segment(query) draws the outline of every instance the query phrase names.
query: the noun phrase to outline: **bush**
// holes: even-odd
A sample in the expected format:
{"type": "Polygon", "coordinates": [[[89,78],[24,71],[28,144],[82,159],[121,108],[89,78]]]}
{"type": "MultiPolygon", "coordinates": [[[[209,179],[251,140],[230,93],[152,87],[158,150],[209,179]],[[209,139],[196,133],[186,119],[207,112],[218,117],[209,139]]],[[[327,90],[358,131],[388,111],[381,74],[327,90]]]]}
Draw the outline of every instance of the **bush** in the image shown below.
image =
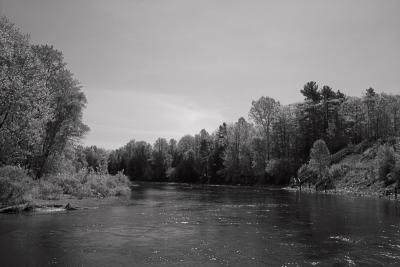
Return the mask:
{"type": "Polygon", "coordinates": [[[348,165],[344,164],[335,164],[331,166],[329,170],[330,177],[334,180],[340,179],[341,178],[347,174],[349,172],[350,168],[348,165]]]}
{"type": "Polygon", "coordinates": [[[87,197],[127,196],[130,196],[130,181],[125,175],[120,172],[115,175],[103,174],[92,172],[83,171],[73,174],[59,174],[46,176],[39,180],[33,181],[27,174],[26,170],[17,166],[5,166],[0,168],[0,206],[13,205],[23,203],[31,195],[36,198],[44,199],[48,200],[59,199],[61,194],[69,194],[80,198],[87,197]]]}
{"type": "Polygon", "coordinates": [[[115,180],[113,179],[107,179],[106,182],[106,186],[111,189],[113,189],[117,187],[117,184],[115,180]]]}
{"type": "Polygon", "coordinates": [[[123,174],[122,172],[118,172],[115,176],[108,175],[108,176],[111,181],[111,179],[115,181],[116,185],[112,192],[114,196],[123,196],[127,197],[130,196],[131,192],[130,188],[131,184],[131,183],[128,177],[123,174]]]}
{"type": "Polygon", "coordinates": [[[316,141],[315,141],[310,151],[310,159],[308,164],[308,168],[309,168],[315,172],[319,177],[319,179],[323,179],[327,176],[329,175],[328,170],[331,159],[330,154],[330,152],[324,140],[320,139],[316,141]]]}
{"type": "Polygon", "coordinates": [[[130,191],[129,187],[123,186],[118,186],[116,187],[114,193],[115,191],[114,195],[120,197],[129,197],[131,194],[131,189],[130,191]]]}
{"type": "Polygon", "coordinates": [[[6,177],[0,177],[0,206],[4,206],[11,205],[20,204],[24,202],[24,198],[27,191],[27,188],[21,183],[12,180],[6,177]]]}
{"type": "Polygon", "coordinates": [[[176,182],[181,182],[194,183],[198,179],[199,175],[194,166],[193,160],[189,159],[185,159],[179,163],[179,164],[175,169],[173,177],[174,177],[176,182]]]}
{"type": "Polygon", "coordinates": [[[298,169],[297,173],[298,179],[302,182],[312,183],[316,183],[318,179],[318,174],[311,168],[310,168],[308,164],[304,164],[298,169]]]}
{"type": "Polygon", "coordinates": [[[380,179],[386,182],[387,180],[387,175],[393,171],[396,163],[395,154],[393,148],[386,144],[385,145],[381,145],[378,149],[375,161],[377,166],[378,174],[379,179],[380,179]]]}
{"type": "Polygon", "coordinates": [[[41,180],[38,182],[37,193],[37,197],[41,199],[50,200],[54,200],[59,199],[61,194],[63,193],[63,189],[58,185],[49,181],[45,180],[41,180]]]}
{"type": "Polygon", "coordinates": [[[31,181],[30,177],[27,174],[26,170],[18,166],[5,166],[0,168],[0,206],[14,205],[24,203],[26,198],[27,194],[30,187],[31,181]]]}
{"type": "Polygon", "coordinates": [[[112,177],[116,180],[117,184],[117,185],[121,185],[127,188],[130,188],[131,184],[132,186],[130,179],[125,175],[121,172],[119,172],[115,175],[113,176],[109,176],[112,177]]]}
{"type": "Polygon", "coordinates": [[[107,186],[107,182],[109,178],[108,175],[101,175],[94,173],[90,173],[87,177],[87,182],[86,182],[89,186],[91,190],[91,196],[101,197],[105,197],[111,195],[111,189],[107,186]]]}
{"type": "Polygon", "coordinates": [[[92,192],[93,192],[90,185],[88,184],[83,184],[80,189],[72,194],[74,196],[79,197],[77,198],[91,197],[93,196],[92,192]]]}
{"type": "Polygon", "coordinates": [[[64,194],[76,195],[82,186],[78,174],[73,175],[71,174],[59,174],[59,175],[48,178],[52,183],[56,184],[60,187],[62,188],[64,194]]]}
{"type": "Polygon", "coordinates": [[[399,188],[400,184],[400,162],[397,162],[395,166],[391,172],[386,176],[389,177],[389,183],[393,183],[397,182],[397,185],[399,188]]]}
{"type": "Polygon", "coordinates": [[[23,181],[30,180],[29,175],[28,177],[27,171],[23,168],[19,166],[11,166],[7,165],[7,166],[0,167],[0,177],[6,177],[14,181],[23,181]]]}
{"type": "Polygon", "coordinates": [[[293,162],[288,159],[282,158],[284,159],[277,159],[269,160],[266,167],[265,171],[272,179],[273,183],[277,185],[281,185],[288,184],[290,181],[290,177],[296,174],[295,169],[293,162]]]}
{"type": "Polygon", "coordinates": [[[87,197],[102,197],[123,195],[127,195],[131,192],[129,188],[130,184],[129,178],[120,172],[115,175],[104,174],[82,171],[75,174],[60,174],[49,177],[45,180],[55,185],[54,189],[61,187],[62,193],[72,195],[80,198],[87,197]]]}

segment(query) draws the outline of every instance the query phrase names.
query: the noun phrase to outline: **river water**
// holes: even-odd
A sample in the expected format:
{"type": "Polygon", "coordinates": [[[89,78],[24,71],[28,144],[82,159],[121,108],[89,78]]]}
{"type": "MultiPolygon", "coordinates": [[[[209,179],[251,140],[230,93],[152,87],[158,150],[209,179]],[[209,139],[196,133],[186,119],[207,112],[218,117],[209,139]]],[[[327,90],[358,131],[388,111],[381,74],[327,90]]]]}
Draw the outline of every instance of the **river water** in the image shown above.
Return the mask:
{"type": "Polygon", "coordinates": [[[0,215],[0,266],[192,266],[362,266],[400,265],[400,204],[382,200],[329,195],[292,192],[276,189],[263,189],[236,187],[179,185],[173,184],[141,184],[133,188],[131,200],[127,203],[118,202],[95,209],[49,214],[21,215],[0,215]]]}

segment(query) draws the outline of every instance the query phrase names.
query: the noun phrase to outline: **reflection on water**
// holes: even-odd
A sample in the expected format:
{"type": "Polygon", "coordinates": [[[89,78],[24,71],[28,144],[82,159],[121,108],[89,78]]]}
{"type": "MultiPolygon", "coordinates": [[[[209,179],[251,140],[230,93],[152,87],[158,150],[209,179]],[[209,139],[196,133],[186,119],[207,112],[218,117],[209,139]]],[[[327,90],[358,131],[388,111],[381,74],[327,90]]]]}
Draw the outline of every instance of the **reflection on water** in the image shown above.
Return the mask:
{"type": "Polygon", "coordinates": [[[0,246],[2,266],[136,266],[148,265],[215,266],[223,265],[236,266],[307,266],[400,265],[400,210],[398,204],[388,201],[317,194],[303,194],[278,190],[215,186],[200,186],[165,184],[141,184],[134,188],[129,205],[117,203],[92,210],[82,210],[65,213],[33,215],[0,215],[0,246]]]}

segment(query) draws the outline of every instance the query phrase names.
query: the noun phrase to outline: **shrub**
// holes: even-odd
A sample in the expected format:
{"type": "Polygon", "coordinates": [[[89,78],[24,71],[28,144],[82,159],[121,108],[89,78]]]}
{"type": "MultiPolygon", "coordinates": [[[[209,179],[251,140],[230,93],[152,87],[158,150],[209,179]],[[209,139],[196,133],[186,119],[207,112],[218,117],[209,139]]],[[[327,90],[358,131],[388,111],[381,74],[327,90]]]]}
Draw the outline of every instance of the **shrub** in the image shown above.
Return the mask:
{"type": "Polygon", "coordinates": [[[335,164],[331,166],[329,170],[330,177],[334,180],[341,178],[347,174],[350,169],[350,168],[348,165],[344,164],[335,164]]]}
{"type": "Polygon", "coordinates": [[[320,139],[316,141],[315,141],[310,151],[310,159],[308,165],[308,167],[318,174],[319,178],[322,179],[328,174],[327,171],[331,160],[330,153],[330,152],[324,140],[320,139]]]}
{"type": "Polygon", "coordinates": [[[73,195],[79,198],[89,197],[93,196],[93,192],[91,188],[90,184],[84,183],[80,188],[80,190],[76,191],[73,195]]]}
{"type": "Polygon", "coordinates": [[[106,186],[111,189],[113,189],[117,187],[117,183],[116,183],[115,179],[113,179],[107,178],[106,181],[106,186]]]}
{"type": "Polygon", "coordinates": [[[379,179],[380,179],[386,182],[387,180],[387,175],[394,170],[396,158],[395,160],[395,154],[393,148],[386,144],[385,145],[381,145],[378,149],[375,161],[377,166],[378,174],[379,179]]]}
{"type": "Polygon", "coordinates": [[[52,200],[59,199],[61,194],[63,193],[63,189],[57,184],[54,183],[50,181],[45,180],[41,180],[38,182],[37,193],[38,193],[37,197],[39,197],[41,199],[52,200]]]}
{"type": "Polygon", "coordinates": [[[120,197],[129,197],[131,195],[131,191],[128,187],[124,186],[117,186],[114,191],[114,195],[120,197]]]}
{"type": "Polygon", "coordinates": [[[66,174],[58,174],[58,175],[50,177],[49,180],[50,181],[55,184],[62,188],[63,193],[66,194],[75,195],[80,189],[82,185],[81,183],[78,175],[66,174]]]}
{"type": "Polygon", "coordinates": [[[301,182],[315,183],[318,179],[318,174],[311,168],[310,168],[308,164],[304,164],[298,169],[297,174],[298,177],[301,182]]]}
{"type": "Polygon", "coordinates": [[[127,176],[126,176],[120,172],[115,175],[104,174],[100,174],[95,172],[81,172],[71,175],[63,175],[65,174],[58,175],[52,178],[52,180],[62,187],[64,193],[76,196],[80,198],[87,197],[103,197],[121,195],[127,195],[127,192],[130,192],[129,185],[130,187],[130,182],[127,176]]]}
{"type": "Polygon", "coordinates": [[[390,182],[397,182],[397,186],[400,186],[400,162],[397,162],[395,166],[391,172],[390,172],[388,176],[390,177],[390,182]]]}
{"type": "Polygon", "coordinates": [[[271,177],[274,184],[279,185],[288,184],[290,181],[290,177],[294,175],[296,172],[295,173],[295,168],[293,162],[288,159],[284,158],[280,159],[277,159],[269,160],[266,167],[265,172],[271,177]]]}
{"type": "Polygon", "coordinates": [[[90,186],[91,192],[91,196],[104,197],[111,195],[110,193],[110,189],[107,185],[107,183],[108,175],[102,175],[94,173],[90,173],[87,177],[87,181],[86,183],[90,186]]]}
{"type": "Polygon", "coordinates": [[[175,181],[180,182],[189,182],[187,183],[195,182],[199,176],[199,175],[194,166],[193,159],[189,157],[186,159],[182,160],[179,164],[175,169],[174,173],[175,179],[175,181]]]}
{"type": "Polygon", "coordinates": [[[31,180],[27,174],[26,170],[18,166],[5,166],[0,168],[0,206],[14,205],[23,203],[24,202],[29,189],[30,188],[31,180]]]}
{"type": "Polygon", "coordinates": [[[31,195],[36,198],[51,200],[54,199],[59,199],[61,194],[69,194],[80,198],[87,197],[127,196],[130,196],[130,182],[127,176],[120,172],[115,175],[103,174],[92,172],[83,171],[73,174],[68,174],[64,173],[46,176],[39,180],[33,181],[27,174],[25,169],[15,166],[6,166],[0,168],[0,206],[13,205],[22,203],[26,201],[27,196],[31,195]]]}
{"type": "Polygon", "coordinates": [[[3,206],[19,204],[24,202],[24,199],[27,189],[23,184],[12,180],[7,177],[0,177],[0,206],[3,206]]]}
{"type": "Polygon", "coordinates": [[[8,165],[6,166],[0,167],[0,177],[6,177],[14,181],[23,181],[30,180],[29,175],[28,177],[27,171],[23,168],[19,166],[12,166],[8,165]]]}
{"type": "Polygon", "coordinates": [[[107,175],[107,184],[114,185],[116,185],[114,187],[110,187],[111,189],[111,195],[116,196],[123,196],[127,197],[130,196],[131,192],[130,187],[131,183],[128,177],[123,174],[122,172],[118,172],[117,174],[113,176],[111,175],[107,175]]]}
{"type": "Polygon", "coordinates": [[[45,177],[47,181],[61,188],[62,193],[71,195],[76,196],[80,198],[87,197],[102,197],[122,195],[128,195],[130,192],[129,185],[130,187],[130,182],[127,176],[126,176],[120,172],[115,175],[104,174],[100,174],[92,171],[93,172],[79,172],[75,174],[60,174],[49,177],[45,177]]]}

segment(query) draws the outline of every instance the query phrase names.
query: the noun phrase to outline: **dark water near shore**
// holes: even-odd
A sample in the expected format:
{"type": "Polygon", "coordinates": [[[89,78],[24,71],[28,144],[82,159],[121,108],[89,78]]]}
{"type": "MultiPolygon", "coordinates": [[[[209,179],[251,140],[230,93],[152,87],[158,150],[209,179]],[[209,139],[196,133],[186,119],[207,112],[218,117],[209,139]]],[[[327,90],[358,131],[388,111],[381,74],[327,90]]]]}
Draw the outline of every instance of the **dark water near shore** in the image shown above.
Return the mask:
{"type": "Polygon", "coordinates": [[[116,203],[94,209],[52,214],[22,215],[0,215],[0,266],[155,266],[334,266],[351,266],[359,265],[372,266],[386,265],[400,266],[400,205],[390,201],[329,195],[319,195],[278,190],[232,187],[199,186],[164,184],[141,184],[132,191],[132,200],[127,204],[116,203]]]}

